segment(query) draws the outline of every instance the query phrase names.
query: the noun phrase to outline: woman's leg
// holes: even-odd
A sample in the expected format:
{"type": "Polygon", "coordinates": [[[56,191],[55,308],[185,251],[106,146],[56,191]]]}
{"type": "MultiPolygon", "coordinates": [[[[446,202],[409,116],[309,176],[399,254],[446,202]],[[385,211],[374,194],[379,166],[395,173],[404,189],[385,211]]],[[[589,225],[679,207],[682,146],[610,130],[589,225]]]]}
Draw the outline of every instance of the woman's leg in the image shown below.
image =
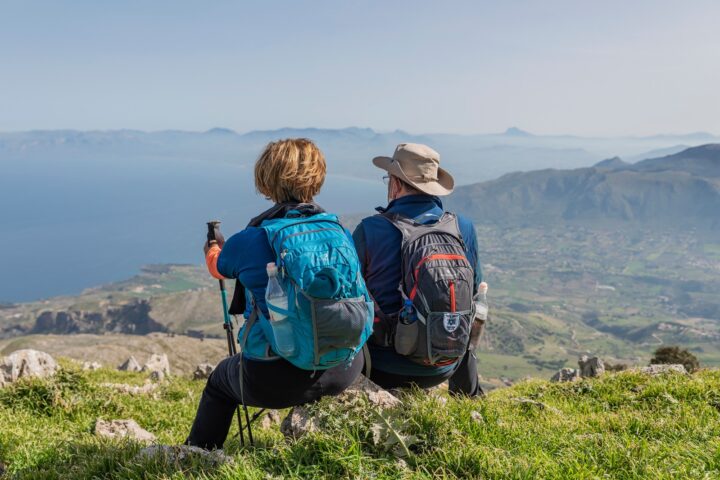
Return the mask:
{"type": "Polygon", "coordinates": [[[239,385],[239,375],[238,371],[240,356],[236,355],[222,360],[213,371],[208,380],[201,397],[196,416],[189,435],[186,444],[200,447],[206,449],[215,449],[222,448],[230,427],[238,402],[239,392],[232,386],[239,385]]]}
{"type": "Polygon", "coordinates": [[[209,378],[201,398],[197,413],[186,444],[209,449],[222,448],[232,422],[235,409],[240,402],[242,393],[245,405],[256,407],[280,409],[313,402],[327,395],[337,395],[350,385],[360,373],[364,364],[363,357],[360,353],[351,364],[316,372],[299,369],[285,360],[263,361],[243,359],[243,392],[240,391],[240,355],[235,355],[220,362],[209,378]]]}

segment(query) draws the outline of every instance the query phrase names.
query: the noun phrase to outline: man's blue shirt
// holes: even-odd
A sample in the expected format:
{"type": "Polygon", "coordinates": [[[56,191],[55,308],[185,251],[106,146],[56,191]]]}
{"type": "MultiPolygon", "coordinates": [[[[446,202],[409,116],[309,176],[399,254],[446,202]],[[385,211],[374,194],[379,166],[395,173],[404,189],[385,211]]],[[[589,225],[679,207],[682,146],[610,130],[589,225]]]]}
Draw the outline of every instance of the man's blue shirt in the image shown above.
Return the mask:
{"type": "MultiPolygon", "coordinates": [[[[399,291],[401,276],[401,261],[400,254],[402,235],[388,220],[380,216],[376,215],[364,219],[354,232],[353,236],[367,287],[381,311],[389,316],[396,313],[402,308],[402,297],[399,291]]],[[[419,365],[398,354],[391,348],[385,348],[369,345],[371,351],[373,368],[395,374],[421,376],[439,375],[456,366],[430,367],[419,365]]],[[[397,213],[410,218],[416,218],[426,214],[430,217],[438,217],[445,212],[439,197],[427,195],[409,195],[392,201],[385,210],[389,213],[397,213]]],[[[477,239],[475,229],[471,221],[458,215],[459,228],[466,247],[466,255],[470,263],[475,266],[475,293],[482,278],[482,272],[478,254],[477,239]]]]}

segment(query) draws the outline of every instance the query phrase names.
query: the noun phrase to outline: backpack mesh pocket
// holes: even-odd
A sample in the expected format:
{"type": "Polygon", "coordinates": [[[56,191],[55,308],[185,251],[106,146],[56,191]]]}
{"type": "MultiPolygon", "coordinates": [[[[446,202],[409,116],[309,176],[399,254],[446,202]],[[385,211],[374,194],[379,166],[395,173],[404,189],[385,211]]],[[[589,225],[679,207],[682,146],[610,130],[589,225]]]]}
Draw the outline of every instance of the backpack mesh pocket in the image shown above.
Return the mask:
{"type": "Polygon", "coordinates": [[[429,314],[427,318],[428,346],[430,360],[433,362],[443,358],[457,358],[463,356],[468,346],[471,327],[470,322],[471,312],[458,312],[454,313],[446,312],[434,312],[429,314]]]}
{"type": "Polygon", "coordinates": [[[343,358],[327,359],[331,363],[342,363],[350,359],[355,352],[356,347],[362,344],[362,339],[372,307],[372,303],[366,301],[364,297],[344,299],[324,299],[310,298],[314,341],[314,361],[316,365],[320,366],[321,357],[329,352],[340,351],[346,354],[343,358]]]}

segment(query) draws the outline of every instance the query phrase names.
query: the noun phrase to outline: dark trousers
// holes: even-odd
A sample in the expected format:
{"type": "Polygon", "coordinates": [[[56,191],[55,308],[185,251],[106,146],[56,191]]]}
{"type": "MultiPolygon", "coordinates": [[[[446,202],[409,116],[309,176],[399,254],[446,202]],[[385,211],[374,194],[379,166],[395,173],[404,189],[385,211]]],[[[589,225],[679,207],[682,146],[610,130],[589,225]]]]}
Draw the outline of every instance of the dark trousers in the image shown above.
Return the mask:
{"type": "Polygon", "coordinates": [[[400,375],[384,372],[373,366],[370,373],[370,379],[377,384],[385,389],[402,388],[408,388],[412,386],[416,386],[422,388],[430,388],[449,380],[449,393],[456,395],[464,395],[472,397],[483,395],[484,393],[479,383],[477,371],[477,360],[473,351],[468,351],[455,369],[440,375],[430,376],[414,376],[400,375]]]}
{"type": "MultiPolygon", "coordinates": [[[[299,369],[283,359],[270,361],[242,360],[244,405],[256,407],[279,409],[313,402],[324,396],[338,395],[350,385],[360,373],[364,365],[364,360],[361,352],[349,366],[341,366],[315,372],[299,369]]],[[[200,400],[199,407],[186,444],[208,449],[222,448],[230,428],[236,408],[241,402],[240,377],[240,355],[235,355],[220,362],[209,378],[200,400]]]]}

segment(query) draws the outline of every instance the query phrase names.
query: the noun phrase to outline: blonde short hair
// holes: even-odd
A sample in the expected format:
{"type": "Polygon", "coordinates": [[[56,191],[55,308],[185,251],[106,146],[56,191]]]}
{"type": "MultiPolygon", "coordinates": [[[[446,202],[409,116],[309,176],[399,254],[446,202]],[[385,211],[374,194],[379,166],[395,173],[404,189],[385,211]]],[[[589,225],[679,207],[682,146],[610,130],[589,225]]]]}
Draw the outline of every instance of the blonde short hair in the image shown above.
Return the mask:
{"type": "Polygon", "coordinates": [[[256,162],[254,170],[256,189],[262,194],[277,203],[289,201],[310,202],[320,190],[324,182],[326,174],[326,163],[323,153],[310,139],[300,138],[298,139],[285,139],[269,143],[256,162]]]}

